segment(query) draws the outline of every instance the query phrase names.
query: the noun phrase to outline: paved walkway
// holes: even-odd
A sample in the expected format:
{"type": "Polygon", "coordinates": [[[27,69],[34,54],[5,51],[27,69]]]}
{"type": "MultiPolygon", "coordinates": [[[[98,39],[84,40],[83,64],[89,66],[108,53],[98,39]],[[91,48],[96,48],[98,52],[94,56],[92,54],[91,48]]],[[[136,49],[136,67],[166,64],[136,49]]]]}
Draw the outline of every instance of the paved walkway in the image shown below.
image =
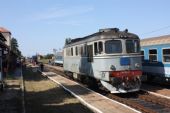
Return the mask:
{"type": "Polygon", "coordinates": [[[80,100],[83,104],[87,106],[94,111],[100,113],[132,113],[139,112],[125,105],[115,101],[107,98],[95,92],[84,87],[83,87],[75,82],[61,76],[52,72],[43,72],[43,74],[47,76],[52,80],[60,85],[66,90],[68,91],[80,100]]]}
{"type": "Polygon", "coordinates": [[[21,113],[22,111],[22,107],[21,109],[22,104],[21,99],[21,89],[20,91],[21,81],[20,77],[21,75],[21,68],[17,68],[14,72],[14,73],[10,75],[12,77],[7,78],[9,77],[5,78],[4,82],[5,80],[5,87],[3,92],[0,92],[0,113],[21,113]]]}
{"type": "Polygon", "coordinates": [[[144,90],[148,91],[148,92],[157,96],[159,96],[165,98],[170,99],[170,89],[163,88],[158,86],[154,86],[146,84],[142,84],[142,87],[140,87],[144,90]]]}

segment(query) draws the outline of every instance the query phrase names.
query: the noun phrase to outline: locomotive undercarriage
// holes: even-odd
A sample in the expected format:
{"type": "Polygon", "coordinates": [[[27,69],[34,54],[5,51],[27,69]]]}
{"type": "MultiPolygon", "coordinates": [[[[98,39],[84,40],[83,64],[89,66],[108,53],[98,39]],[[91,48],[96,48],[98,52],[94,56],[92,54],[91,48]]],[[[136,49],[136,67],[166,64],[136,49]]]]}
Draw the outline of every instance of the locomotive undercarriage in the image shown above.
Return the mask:
{"type": "Polygon", "coordinates": [[[98,81],[98,80],[94,78],[89,76],[85,76],[80,74],[69,72],[67,72],[67,76],[69,76],[69,77],[79,81],[86,84],[91,88],[96,89],[98,88],[98,83],[100,81],[103,86],[112,93],[124,93],[138,91],[140,88],[141,84],[140,77],[138,76],[132,77],[134,78],[130,77],[130,78],[126,76],[122,77],[124,78],[116,77],[112,77],[111,76],[110,81],[105,81],[101,80],[98,81]]]}
{"type": "Polygon", "coordinates": [[[122,78],[112,77],[111,80],[111,82],[102,81],[101,79],[101,81],[102,85],[112,93],[124,93],[138,91],[140,89],[141,83],[141,82],[139,77],[135,77],[130,79],[127,77],[122,78]]]}

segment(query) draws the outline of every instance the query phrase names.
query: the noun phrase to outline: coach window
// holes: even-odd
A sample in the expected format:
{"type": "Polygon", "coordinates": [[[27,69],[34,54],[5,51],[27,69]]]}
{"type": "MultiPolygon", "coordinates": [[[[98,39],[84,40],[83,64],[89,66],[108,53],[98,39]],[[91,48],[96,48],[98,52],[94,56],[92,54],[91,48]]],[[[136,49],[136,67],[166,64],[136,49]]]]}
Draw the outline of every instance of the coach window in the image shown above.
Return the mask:
{"type": "Polygon", "coordinates": [[[81,56],[84,56],[84,51],[82,50],[84,50],[82,45],[81,47],[81,56]]]}
{"type": "Polygon", "coordinates": [[[87,48],[87,58],[88,62],[93,62],[93,45],[88,45],[87,48]]]}
{"type": "Polygon", "coordinates": [[[144,50],[141,50],[141,56],[143,62],[144,60],[144,50]]]}
{"type": "Polygon", "coordinates": [[[106,54],[111,54],[118,53],[122,53],[122,44],[120,40],[109,40],[105,42],[105,50],[106,54]]]}
{"type": "Polygon", "coordinates": [[[79,46],[78,49],[78,55],[81,56],[81,46],[79,46]]]}
{"type": "Polygon", "coordinates": [[[163,62],[165,62],[170,63],[170,48],[168,49],[163,49],[163,62]]]}
{"type": "Polygon", "coordinates": [[[67,48],[66,51],[66,55],[69,56],[70,56],[70,48],[67,48]]]}
{"type": "Polygon", "coordinates": [[[88,45],[84,44],[84,54],[83,52],[84,56],[87,56],[87,46],[88,45]]]}
{"type": "Polygon", "coordinates": [[[64,50],[64,55],[67,56],[67,49],[64,50]]]}
{"type": "Polygon", "coordinates": [[[75,54],[77,57],[78,53],[78,47],[76,45],[75,50],[75,54]]]}
{"type": "Polygon", "coordinates": [[[73,48],[71,48],[71,56],[73,56],[73,48]]]}
{"type": "Polygon", "coordinates": [[[149,61],[152,62],[157,62],[157,50],[155,49],[151,49],[153,50],[149,50],[149,61]]]}
{"type": "Polygon", "coordinates": [[[98,53],[97,42],[95,42],[94,45],[94,52],[96,56],[98,53]]]}

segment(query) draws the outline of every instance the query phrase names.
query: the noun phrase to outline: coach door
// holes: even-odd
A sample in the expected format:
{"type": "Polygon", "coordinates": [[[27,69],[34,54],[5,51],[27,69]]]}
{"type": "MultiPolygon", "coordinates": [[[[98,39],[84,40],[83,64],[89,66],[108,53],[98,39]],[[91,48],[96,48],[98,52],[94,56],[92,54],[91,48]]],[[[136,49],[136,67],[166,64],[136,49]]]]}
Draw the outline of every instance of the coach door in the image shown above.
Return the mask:
{"type": "Polygon", "coordinates": [[[93,62],[93,45],[88,45],[87,48],[87,56],[88,58],[87,57],[88,62],[93,62]]]}

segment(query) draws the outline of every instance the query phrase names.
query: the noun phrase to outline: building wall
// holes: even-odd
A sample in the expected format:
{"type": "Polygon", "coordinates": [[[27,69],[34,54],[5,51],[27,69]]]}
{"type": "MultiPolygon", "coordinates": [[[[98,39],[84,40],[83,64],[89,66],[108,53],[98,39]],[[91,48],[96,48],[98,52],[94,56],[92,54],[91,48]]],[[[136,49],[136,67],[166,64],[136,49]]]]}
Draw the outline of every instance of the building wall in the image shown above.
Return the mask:
{"type": "Polygon", "coordinates": [[[8,32],[4,32],[6,33],[2,33],[5,38],[7,41],[6,40],[5,44],[10,47],[8,48],[11,48],[11,34],[8,32]]]}

